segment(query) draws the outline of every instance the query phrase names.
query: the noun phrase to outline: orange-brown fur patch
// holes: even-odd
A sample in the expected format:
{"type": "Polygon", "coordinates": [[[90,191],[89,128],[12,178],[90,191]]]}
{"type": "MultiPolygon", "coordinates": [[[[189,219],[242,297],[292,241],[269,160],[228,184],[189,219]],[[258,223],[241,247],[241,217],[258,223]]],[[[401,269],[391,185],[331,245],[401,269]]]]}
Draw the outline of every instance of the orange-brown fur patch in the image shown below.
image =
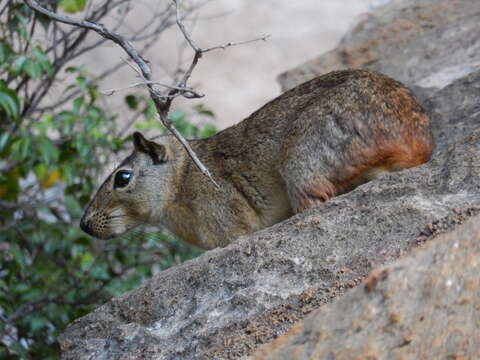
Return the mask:
{"type": "Polygon", "coordinates": [[[405,139],[398,139],[402,141],[391,141],[381,145],[360,150],[358,154],[359,161],[354,164],[346,164],[335,171],[336,177],[330,179],[334,185],[337,193],[341,193],[353,190],[357,186],[362,184],[372,179],[377,173],[398,171],[404,169],[418,166],[428,161],[434,144],[421,141],[413,137],[405,139]]]}

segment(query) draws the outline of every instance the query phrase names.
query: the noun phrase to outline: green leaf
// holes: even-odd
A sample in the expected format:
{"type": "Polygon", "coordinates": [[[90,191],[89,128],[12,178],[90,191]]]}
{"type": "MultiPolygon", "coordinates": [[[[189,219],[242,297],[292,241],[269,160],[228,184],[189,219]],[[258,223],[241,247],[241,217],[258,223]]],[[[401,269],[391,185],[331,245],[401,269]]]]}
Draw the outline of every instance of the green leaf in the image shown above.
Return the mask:
{"type": "Polygon", "coordinates": [[[25,63],[24,67],[24,71],[33,79],[37,79],[39,78],[43,75],[43,71],[42,67],[39,63],[34,61],[29,60],[25,63]]]}
{"type": "Polygon", "coordinates": [[[80,88],[85,91],[87,90],[87,81],[84,76],[81,76],[77,77],[77,83],[80,88]]]}
{"type": "Polygon", "coordinates": [[[28,18],[31,14],[33,10],[28,6],[25,4],[18,4],[17,8],[16,9],[18,12],[18,14],[22,14],[26,21],[28,21],[28,18]]]}
{"type": "Polygon", "coordinates": [[[181,122],[185,120],[185,116],[186,116],[185,112],[179,111],[175,111],[171,113],[170,118],[172,122],[177,123],[181,122]]]}
{"type": "Polygon", "coordinates": [[[13,16],[10,16],[7,24],[11,32],[15,32],[19,38],[28,39],[29,37],[28,29],[27,29],[29,21],[28,16],[28,12],[21,10],[26,8],[29,9],[26,5],[21,5],[16,7],[16,11],[13,11],[13,16]],[[23,16],[22,14],[23,11],[23,16]]]}
{"type": "Polygon", "coordinates": [[[52,124],[47,122],[49,121],[42,120],[33,124],[33,128],[37,130],[38,130],[39,134],[41,135],[45,135],[47,131],[55,127],[50,125],[52,124]]]}
{"type": "Polygon", "coordinates": [[[19,246],[15,244],[12,244],[8,249],[7,251],[12,255],[18,265],[19,265],[21,269],[23,269],[27,266],[27,262],[23,253],[19,246]]]}
{"type": "Polygon", "coordinates": [[[48,170],[48,167],[44,164],[42,163],[36,166],[35,166],[33,170],[36,176],[40,179],[44,178],[47,174],[48,170]]]}
{"type": "Polygon", "coordinates": [[[23,138],[22,140],[22,144],[20,150],[21,159],[27,159],[28,156],[30,152],[31,146],[31,139],[27,138],[23,138]]]}
{"type": "Polygon", "coordinates": [[[75,13],[84,10],[86,5],[86,0],[61,0],[59,4],[60,6],[65,12],[70,13],[75,13]]]}
{"type": "Polygon", "coordinates": [[[7,62],[12,54],[13,54],[13,51],[11,47],[8,43],[0,43],[0,63],[7,62]]]}
{"type": "Polygon", "coordinates": [[[97,87],[95,86],[89,86],[89,92],[88,90],[90,97],[90,105],[91,105],[97,100],[98,96],[97,87]]]}
{"type": "Polygon", "coordinates": [[[53,217],[54,216],[50,208],[46,206],[39,206],[37,209],[38,212],[45,215],[53,217]]]}
{"type": "Polygon", "coordinates": [[[66,163],[62,168],[62,172],[68,185],[72,185],[74,181],[75,173],[75,169],[72,164],[66,163]]]}
{"type": "Polygon", "coordinates": [[[217,132],[217,130],[215,126],[211,124],[206,124],[203,128],[200,133],[200,137],[202,138],[206,138],[215,135],[217,132]]]}
{"type": "Polygon", "coordinates": [[[80,110],[82,105],[83,105],[84,101],[84,97],[82,96],[81,96],[77,98],[73,101],[73,112],[78,115],[80,114],[80,110]]]}
{"type": "Polygon", "coordinates": [[[90,252],[87,252],[83,254],[80,259],[80,268],[84,271],[90,268],[94,261],[94,257],[93,256],[90,252]]]}
{"type": "Polygon", "coordinates": [[[2,152],[6,147],[10,139],[10,135],[12,135],[8,132],[6,132],[1,134],[0,135],[0,152],[2,152]]]}
{"type": "Polygon", "coordinates": [[[70,66],[65,69],[65,72],[70,73],[79,72],[81,71],[81,67],[75,66],[70,66]]]}
{"type": "Polygon", "coordinates": [[[49,63],[50,61],[48,57],[41,49],[42,48],[37,47],[35,48],[34,48],[32,52],[36,59],[40,62],[47,62],[49,63]]]}
{"type": "Polygon", "coordinates": [[[36,332],[39,330],[48,326],[48,321],[45,317],[35,316],[31,316],[29,320],[29,322],[30,328],[32,332],[36,332]]]}
{"type": "Polygon", "coordinates": [[[20,358],[25,359],[29,359],[30,357],[28,354],[27,349],[19,343],[14,343],[8,347],[12,350],[12,352],[19,356],[20,358]]]}
{"type": "Polygon", "coordinates": [[[57,162],[59,157],[59,152],[57,148],[51,140],[45,137],[44,137],[40,139],[40,152],[43,158],[43,159],[47,165],[57,162]]]}
{"type": "Polygon", "coordinates": [[[215,117],[214,113],[210,110],[206,108],[205,107],[203,104],[197,104],[199,105],[195,105],[194,108],[199,114],[208,116],[213,118],[214,117],[215,117]]]}
{"type": "Polygon", "coordinates": [[[81,139],[76,139],[75,143],[75,147],[78,153],[82,158],[86,159],[90,154],[90,148],[88,143],[81,139]]]}
{"type": "Polygon", "coordinates": [[[138,108],[138,104],[139,104],[137,97],[133,95],[128,95],[125,97],[125,101],[130,109],[135,110],[138,108]]]}
{"type": "Polygon", "coordinates": [[[0,86],[0,108],[3,108],[6,114],[11,117],[16,119],[19,118],[20,112],[20,104],[18,98],[16,94],[13,90],[0,86]]]}
{"type": "Polygon", "coordinates": [[[25,55],[22,55],[18,57],[13,64],[12,69],[14,73],[20,74],[23,70],[26,64],[26,63],[30,61],[25,55]]]}
{"type": "Polygon", "coordinates": [[[47,16],[43,14],[36,12],[35,14],[36,18],[37,18],[44,29],[46,31],[48,31],[49,26],[51,22],[51,19],[47,16]]]}
{"type": "Polygon", "coordinates": [[[100,279],[104,280],[109,279],[109,275],[108,273],[106,264],[100,264],[90,269],[90,275],[96,278],[96,279],[100,279]]]}
{"type": "Polygon", "coordinates": [[[57,123],[62,125],[63,130],[66,135],[72,134],[71,133],[73,129],[73,125],[77,119],[77,116],[71,111],[62,111],[57,118],[59,120],[57,123]]]}
{"type": "Polygon", "coordinates": [[[69,135],[72,133],[75,117],[73,116],[64,116],[63,118],[62,116],[63,124],[62,128],[64,133],[64,134],[69,135]]]}
{"type": "Polygon", "coordinates": [[[18,194],[20,189],[19,182],[19,176],[18,171],[14,170],[2,176],[0,184],[0,198],[10,201],[17,201],[18,194]],[[7,190],[6,193],[2,191],[7,190]]]}
{"type": "Polygon", "coordinates": [[[153,101],[149,99],[148,101],[147,99],[147,105],[143,112],[144,116],[147,120],[150,119],[156,119],[156,115],[157,113],[155,105],[153,101]]]}
{"type": "Polygon", "coordinates": [[[164,128],[161,122],[155,119],[150,119],[143,122],[140,122],[135,124],[135,128],[136,128],[140,130],[161,129],[163,129],[164,128]]]}
{"type": "Polygon", "coordinates": [[[44,72],[48,73],[50,75],[52,74],[52,70],[51,63],[49,57],[38,47],[33,50],[33,54],[43,71],[44,72]]]}
{"type": "Polygon", "coordinates": [[[71,195],[66,195],[65,198],[65,205],[68,211],[73,218],[80,218],[83,214],[83,210],[82,208],[76,199],[71,195]]]}
{"type": "Polygon", "coordinates": [[[29,154],[31,146],[31,138],[27,137],[21,137],[21,138],[15,141],[12,145],[12,155],[17,159],[21,161],[25,160],[29,154]]]}

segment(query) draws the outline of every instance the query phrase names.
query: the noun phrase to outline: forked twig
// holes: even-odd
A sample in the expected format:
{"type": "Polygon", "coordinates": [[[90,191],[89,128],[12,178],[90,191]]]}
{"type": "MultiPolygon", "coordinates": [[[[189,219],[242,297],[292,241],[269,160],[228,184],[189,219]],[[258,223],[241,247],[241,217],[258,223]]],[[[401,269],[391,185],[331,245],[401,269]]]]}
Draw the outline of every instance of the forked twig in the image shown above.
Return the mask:
{"type": "Polygon", "coordinates": [[[226,44],[203,49],[196,45],[187,31],[181,19],[180,8],[177,0],[173,0],[176,6],[176,22],[184,37],[190,46],[194,51],[194,56],[192,60],[191,64],[180,81],[179,82],[179,86],[185,86],[189,79],[193,71],[193,70],[204,53],[214,50],[221,49],[225,49],[228,47],[240,45],[252,42],[261,41],[261,40],[266,41],[270,35],[267,34],[261,37],[244,41],[236,42],[230,42],[226,44]]]}
{"type": "MultiPolygon", "coordinates": [[[[130,87],[145,85],[149,92],[150,96],[154,103],[158,114],[163,125],[178,139],[201,172],[206,176],[218,187],[209,170],[204,166],[190,146],[188,142],[178,131],[167,116],[172,102],[175,97],[182,96],[188,98],[196,98],[204,96],[186,86],[186,85],[194,69],[203,53],[218,49],[224,49],[231,46],[239,45],[255,41],[268,39],[268,35],[256,39],[239,42],[230,42],[224,45],[202,49],[195,44],[186,30],[181,18],[179,5],[177,0],[173,0],[176,7],[176,22],[186,40],[195,52],[191,64],[177,84],[169,86],[152,80],[150,67],[143,57],[137,52],[130,42],[120,35],[111,31],[101,24],[86,20],[79,20],[68,16],[60,15],[45,8],[39,5],[38,1],[34,0],[24,0],[29,7],[53,20],[66,24],[75,26],[94,31],[104,38],[113,41],[121,47],[137,65],[140,70],[136,69],[143,81],[129,86],[130,87]],[[166,87],[168,89],[167,93],[163,93],[155,88],[155,85],[166,87]]],[[[110,89],[111,94],[121,89],[110,89]]]]}

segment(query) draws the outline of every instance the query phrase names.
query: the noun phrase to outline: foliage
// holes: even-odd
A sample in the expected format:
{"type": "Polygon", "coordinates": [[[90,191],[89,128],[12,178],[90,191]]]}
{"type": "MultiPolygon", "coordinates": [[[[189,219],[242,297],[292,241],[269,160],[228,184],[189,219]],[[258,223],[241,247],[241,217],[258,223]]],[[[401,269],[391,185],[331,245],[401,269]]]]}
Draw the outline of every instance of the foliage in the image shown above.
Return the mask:
{"type": "MultiPolygon", "coordinates": [[[[125,129],[118,124],[116,114],[109,113],[102,104],[93,76],[80,67],[71,65],[79,55],[100,45],[101,41],[83,46],[86,36],[84,30],[60,29],[44,18],[36,16],[22,1],[10,1],[0,6],[0,258],[0,358],[45,359],[58,359],[59,351],[55,337],[74,319],[86,314],[111,297],[132,289],[152,275],[153,271],[163,269],[196,255],[200,252],[166,235],[141,231],[107,242],[99,242],[83,234],[78,226],[79,219],[97,185],[99,169],[111,170],[111,164],[130,142],[130,138],[124,136],[125,129]],[[51,105],[46,95],[67,73],[71,82],[57,102],[51,105]],[[51,37],[40,36],[53,30],[68,37],[64,42],[70,46],[58,50],[51,37]]],[[[128,94],[124,99],[133,119],[144,118],[135,126],[144,129],[157,129],[161,126],[154,116],[154,109],[147,98],[128,94]]],[[[199,137],[212,135],[216,130],[212,125],[196,126],[189,122],[184,112],[174,112],[171,118],[186,137],[199,137]]],[[[58,3],[63,11],[72,13],[83,10],[87,5],[85,0],[63,0],[58,3]]],[[[92,9],[92,19],[100,20],[112,9],[92,9]]],[[[197,114],[212,116],[211,112],[201,107],[196,107],[197,114]]]]}

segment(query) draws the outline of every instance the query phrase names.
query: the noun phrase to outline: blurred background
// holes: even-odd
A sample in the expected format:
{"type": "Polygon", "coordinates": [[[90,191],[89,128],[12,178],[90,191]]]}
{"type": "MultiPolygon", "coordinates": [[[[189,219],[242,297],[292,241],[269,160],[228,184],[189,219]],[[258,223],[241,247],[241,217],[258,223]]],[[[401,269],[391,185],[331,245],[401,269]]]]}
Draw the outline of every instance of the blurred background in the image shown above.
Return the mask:
{"type": "MultiPolygon", "coordinates": [[[[87,30],[57,23],[37,14],[21,0],[2,0],[0,4],[0,155],[0,359],[58,359],[60,352],[57,337],[71,321],[90,312],[109,299],[134,288],[156,273],[199,255],[201,251],[176,239],[164,231],[140,228],[110,241],[99,241],[88,236],[79,229],[79,220],[98,186],[132,148],[130,135],[133,130],[140,130],[152,136],[165,131],[158,119],[154,105],[143,87],[128,87],[139,81],[137,74],[126,62],[126,55],[118,46],[87,30]],[[106,96],[104,89],[124,88],[106,96]]],[[[186,139],[207,137],[247,116],[281,92],[276,80],[278,74],[334,47],[358,16],[386,0],[261,0],[184,0],[179,8],[182,20],[195,43],[203,48],[254,39],[269,34],[269,39],[205,53],[194,71],[189,86],[206,95],[198,100],[175,99],[169,117],[186,139]]],[[[153,80],[174,85],[191,63],[192,52],[175,23],[175,6],[168,0],[46,0],[39,2],[51,11],[101,23],[128,38],[153,67],[153,80]]]]}

